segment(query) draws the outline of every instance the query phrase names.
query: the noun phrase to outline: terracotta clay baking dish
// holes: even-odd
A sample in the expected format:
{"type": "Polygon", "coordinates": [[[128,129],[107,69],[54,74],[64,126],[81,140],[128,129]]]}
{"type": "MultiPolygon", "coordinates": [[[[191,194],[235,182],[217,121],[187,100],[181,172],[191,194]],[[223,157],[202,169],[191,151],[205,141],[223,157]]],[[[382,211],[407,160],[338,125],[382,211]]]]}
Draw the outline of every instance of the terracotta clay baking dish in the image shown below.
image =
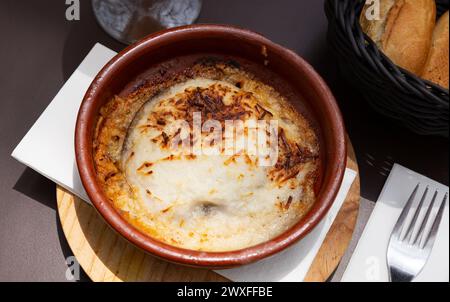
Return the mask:
{"type": "Polygon", "coordinates": [[[169,261],[190,266],[209,268],[227,268],[239,266],[260,260],[281,251],[301,239],[313,229],[326,214],[337,194],[344,176],[346,164],[346,143],[344,126],[340,111],[330,90],[313,68],[295,53],[276,44],[264,37],[248,30],[224,25],[194,25],[158,32],[127,48],[114,57],[99,73],[93,81],[85,96],[79,111],[76,127],[75,140],[76,159],[80,176],[85,189],[94,206],[111,227],[133,244],[156,256],[169,261]],[[292,228],[270,241],[251,247],[240,250],[227,252],[203,252],[183,249],[168,245],[147,236],[136,229],[124,219],[120,215],[105,196],[100,185],[97,181],[93,157],[93,146],[94,132],[100,108],[113,96],[120,93],[134,79],[159,62],[172,58],[197,53],[210,53],[227,55],[248,60],[268,69],[286,81],[298,97],[294,98],[293,105],[307,117],[315,129],[320,141],[321,157],[320,175],[316,183],[316,201],[311,210],[292,228]]]}

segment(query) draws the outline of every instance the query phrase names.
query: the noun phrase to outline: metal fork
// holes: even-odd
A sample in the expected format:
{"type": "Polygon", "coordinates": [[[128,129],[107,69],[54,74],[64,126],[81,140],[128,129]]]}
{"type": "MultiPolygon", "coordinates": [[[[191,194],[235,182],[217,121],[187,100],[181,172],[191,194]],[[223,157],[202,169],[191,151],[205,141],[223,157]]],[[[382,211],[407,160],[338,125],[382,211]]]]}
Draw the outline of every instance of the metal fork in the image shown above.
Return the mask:
{"type": "Polygon", "coordinates": [[[432,221],[431,214],[439,191],[435,192],[431,202],[422,221],[418,221],[425,200],[430,188],[426,188],[416,209],[411,209],[420,185],[419,183],[415,188],[405,206],[392,232],[389,243],[387,253],[387,260],[389,271],[390,282],[410,282],[422,271],[431,253],[444,211],[448,196],[448,193],[446,193],[437,213],[432,221]],[[409,223],[407,221],[410,211],[414,211],[413,217],[409,223]],[[430,231],[425,234],[427,227],[432,223],[430,231]],[[420,228],[414,236],[414,230],[420,225],[420,228]]]}

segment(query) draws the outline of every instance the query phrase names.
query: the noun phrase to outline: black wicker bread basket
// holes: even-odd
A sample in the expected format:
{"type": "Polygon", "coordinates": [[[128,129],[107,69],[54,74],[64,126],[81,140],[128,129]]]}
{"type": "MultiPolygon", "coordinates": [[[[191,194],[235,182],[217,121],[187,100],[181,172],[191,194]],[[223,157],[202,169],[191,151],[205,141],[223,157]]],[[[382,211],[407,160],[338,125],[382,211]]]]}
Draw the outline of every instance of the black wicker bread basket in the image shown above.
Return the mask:
{"type": "MultiPolygon", "coordinates": [[[[449,136],[449,90],[424,80],[397,66],[379,50],[374,42],[362,32],[359,21],[360,14],[366,0],[325,0],[325,9],[329,21],[328,40],[332,50],[336,54],[340,71],[349,83],[359,89],[364,97],[375,110],[388,117],[398,121],[416,133],[424,135],[430,135],[449,136]]],[[[449,0],[436,0],[439,16],[449,9],[449,0]]]]}

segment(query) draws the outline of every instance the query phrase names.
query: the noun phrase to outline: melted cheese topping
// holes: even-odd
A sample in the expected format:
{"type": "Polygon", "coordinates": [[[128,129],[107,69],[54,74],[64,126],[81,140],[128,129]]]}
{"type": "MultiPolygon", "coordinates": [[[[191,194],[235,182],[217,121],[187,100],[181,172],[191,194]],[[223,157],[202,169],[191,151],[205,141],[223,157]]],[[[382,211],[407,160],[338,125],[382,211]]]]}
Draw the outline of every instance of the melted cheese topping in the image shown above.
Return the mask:
{"type": "MultiPolygon", "coordinates": [[[[235,250],[255,245],[271,239],[293,226],[308,210],[314,201],[313,188],[318,161],[318,147],[316,137],[306,121],[288,105],[286,101],[271,88],[251,79],[244,73],[238,84],[229,80],[198,77],[177,83],[148,99],[139,110],[130,125],[125,136],[118,134],[116,140],[121,142],[119,150],[106,143],[109,156],[96,157],[100,173],[107,186],[105,190],[115,205],[133,225],[150,236],[173,245],[193,250],[212,251],[224,251],[235,250]],[[231,155],[223,143],[211,142],[212,133],[201,133],[203,152],[198,154],[192,154],[192,147],[172,143],[181,135],[179,120],[185,120],[193,128],[193,112],[201,113],[202,121],[215,118],[223,128],[225,120],[276,120],[278,124],[278,159],[274,166],[263,166],[259,164],[263,159],[260,155],[241,150],[231,155]],[[102,162],[115,157],[114,169],[102,162]]],[[[246,123],[242,131],[236,131],[235,141],[242,137],[251,145],[258,145],[257,136],[250,134],[246,123]]],[[[102,133],[100,128],[100,138],[112,128],[102,133]]],[[[103,150],[100,139],[99,150],[103,150]]]]}

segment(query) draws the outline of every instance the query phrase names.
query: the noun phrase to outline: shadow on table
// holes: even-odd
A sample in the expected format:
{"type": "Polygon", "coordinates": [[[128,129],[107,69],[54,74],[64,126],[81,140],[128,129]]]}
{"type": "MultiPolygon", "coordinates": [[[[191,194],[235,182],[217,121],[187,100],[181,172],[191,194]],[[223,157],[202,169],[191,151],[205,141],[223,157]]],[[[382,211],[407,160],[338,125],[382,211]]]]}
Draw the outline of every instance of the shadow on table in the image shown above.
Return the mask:
{"type": "Polygon", "coordinates": [[[13,188],[15,191],[19,192],[36,201],[56,211],[56,199],[55,184],[50,180],[41,175],[30,168],[26,168],[21,175],[17,181],[13,188]]]}
{"type": "MultiPolygon", "coordinates": [[[[74,256],[74,255],[68,243],[62,228],[59,212],[57,210],[56,220],[58,236],[62,251],[63,251],[64,257],[66,259],[69,257],[74,256]]],[[[91,280],[80,265],[80,279],[75,281],[78,282],[91,282],[91,280]]]]}
{"type": "MultiPolygon", "coordinates": [[[[74,254],[70,248],[63,232],[59,217],[59,214],[57,210],[56,193],[56,187],[55,183],[35,171],[30,168],[25,168],[25,169],[17,181],[13,188],[14,190],[23,194],[31,199],[40,203],[56,211],[56,222],[58,237],[65,260],[66,259],[74,254]]],[[[90,281],[90,279],[82,269],[80,271],[80,281],[90,281]]]]}

